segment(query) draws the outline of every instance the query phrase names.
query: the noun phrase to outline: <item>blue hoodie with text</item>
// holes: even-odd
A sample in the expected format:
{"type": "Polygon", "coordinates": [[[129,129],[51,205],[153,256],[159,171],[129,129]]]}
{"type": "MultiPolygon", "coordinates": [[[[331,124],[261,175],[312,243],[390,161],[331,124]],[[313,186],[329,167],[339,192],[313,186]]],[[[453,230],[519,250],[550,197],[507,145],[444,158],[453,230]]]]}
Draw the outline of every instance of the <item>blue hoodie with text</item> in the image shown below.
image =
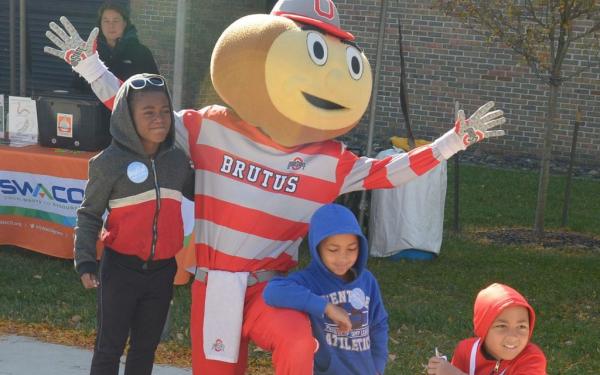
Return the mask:
{"type": "Polygon", "coordinates": [[[319,348],[315,356],[314,368],[315,374],[349,374],[364,375],[383,374],[388,356],[388,316],[382,302],[379,287],[375,278],[366,268],[368,253],[367,241],[362,232],[353,213],[345,207],[335,204],[328,204],[317,210],[312,217],[309,228],[308,243],[312,259],[307,268],[293,273],[287,277],[278,277],[271,280],[264,291],[264,300],[271,306],[300,310],[309,314],[314,336],[319,342],[319,348]],[[356,234],[360,244],[359,255],[353,269],[356,277],[351,281],[346,282],[329,271],[322,262],[317,247],[325,238],[338,234],[356,234]],[[337,334],[337,325],[324,315],[327,303],[338,305],[348,312],[353,326],[349,334],[337,334]]]}

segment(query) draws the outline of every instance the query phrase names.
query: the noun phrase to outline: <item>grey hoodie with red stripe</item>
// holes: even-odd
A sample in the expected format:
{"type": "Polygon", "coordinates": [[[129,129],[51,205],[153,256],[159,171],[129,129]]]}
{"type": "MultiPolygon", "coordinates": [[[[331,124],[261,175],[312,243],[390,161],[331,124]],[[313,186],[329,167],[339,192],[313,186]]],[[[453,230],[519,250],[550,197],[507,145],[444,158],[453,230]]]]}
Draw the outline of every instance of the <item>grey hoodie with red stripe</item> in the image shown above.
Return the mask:
{"type": "MultiPolygon", "coordinates": [[[[83,202],[77,212],[77,222],[75,230],[75,267],[79,274],[96,273],[96,242],[103,225],[103,214],[108,210],[102,238],[104,245],[122,254],[134,255],[145,261],[172,258],[183,245],[183,225],[181,211],[182,194],[191,199],[193,195],[194,172],[185,153],[174,147],[174,118],[167,139],[161,144],[157,153],[151,158],[145,152],[132,120],[127,97],[131,89],[128,82],[141,76],[148,77],[153,75],[143,74],[133,76],[121,86],[116,96],[110,123],[110,131],[113,138],[111,145],[89,161],[89,175],[83,202]]],[[[165,90],[171,106],[170,97],[165,85],[165,90]]]]}

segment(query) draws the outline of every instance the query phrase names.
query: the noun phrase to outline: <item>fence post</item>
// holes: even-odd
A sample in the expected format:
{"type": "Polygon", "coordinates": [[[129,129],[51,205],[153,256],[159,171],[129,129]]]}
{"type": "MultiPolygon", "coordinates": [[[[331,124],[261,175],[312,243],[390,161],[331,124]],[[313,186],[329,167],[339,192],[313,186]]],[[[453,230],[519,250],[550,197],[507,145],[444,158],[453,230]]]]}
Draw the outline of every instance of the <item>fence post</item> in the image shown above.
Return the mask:
{"type": "MultiPolygon", "coordinates": [[[[454,196],[453,219],[453,230],[455,234],[460,233],[459,210],[459,196],[460,190],[459,188],[460,184],[459,177],[460,151],[453,156],[454,164],[454,181],[453,185],[454,189],[454,196]]],[[[459,102],[455,100],[455,120],[459,119],[458,118],[459,106],[459,102]]]]}
{"type": "Polygon", "coordinates": [[[572,179],[577,140],[579,127],[581,123],[581,110],[578,106],[576,113],[576,119],[574,125],[572,141],[572,145],[571,146],[569,164],[565,189],[565,193],[563,205],[562,220],[561,226],[566,228],[568,221],[568,214],[570,206],[570,202],[572,179]]]}
{"type": "Polygon", "coordinates": [[[459,210],[459,190],[460,192],[459,185],[460,187],[459,180],[459,161],[460,157],[459,152],[453,156],[454,164],[454,196],[453,219],[453,230],[455,234],[460,233],[459,210]]]}

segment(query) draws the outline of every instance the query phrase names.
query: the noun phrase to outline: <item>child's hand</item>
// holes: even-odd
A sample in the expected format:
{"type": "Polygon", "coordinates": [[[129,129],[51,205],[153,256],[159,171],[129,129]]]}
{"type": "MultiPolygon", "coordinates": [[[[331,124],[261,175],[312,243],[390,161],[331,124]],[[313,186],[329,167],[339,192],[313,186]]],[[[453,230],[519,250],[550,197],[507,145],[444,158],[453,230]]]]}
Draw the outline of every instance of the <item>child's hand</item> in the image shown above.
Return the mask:
{"type": "Polygon", "coordinates": [[[350,319],[347,312],[342,308],[333,304],[328,303],[326,307],[325,312],[328,318],[338,325],[338,331],[343,334],[347,333],[351,330],[352,326],[350,319]]]}
{"type": "Polygon", "coordinates": [[[81,280],[84,287],[87,289],[95,288],[99,286],[99,282],[96,275],[91,273],[86,273],[81,276],[81,280]]]}
{"type": "Polygon", "coordinates": [[[465,374],[452,365],[445,359],[437,356],[432,356],[429,360],[427,367],[427,374],[430,375],[465,375],[465,374]]]}

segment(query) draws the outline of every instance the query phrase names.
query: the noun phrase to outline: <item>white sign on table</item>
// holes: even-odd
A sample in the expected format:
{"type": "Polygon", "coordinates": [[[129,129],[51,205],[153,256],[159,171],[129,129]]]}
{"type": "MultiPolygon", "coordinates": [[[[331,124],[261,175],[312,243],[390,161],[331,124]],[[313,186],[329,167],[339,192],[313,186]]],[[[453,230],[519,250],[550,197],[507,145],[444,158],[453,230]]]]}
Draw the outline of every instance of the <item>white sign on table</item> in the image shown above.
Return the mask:
{"type": "Polygon", "coordinates": [[[38,135],[38,130],[36,104],[35,101],[27,97],[23,97],[9,96],[9,106],[8,127],[7,129],[9,138],[11,145],[20,146],[37,143],[38,135]]]}

